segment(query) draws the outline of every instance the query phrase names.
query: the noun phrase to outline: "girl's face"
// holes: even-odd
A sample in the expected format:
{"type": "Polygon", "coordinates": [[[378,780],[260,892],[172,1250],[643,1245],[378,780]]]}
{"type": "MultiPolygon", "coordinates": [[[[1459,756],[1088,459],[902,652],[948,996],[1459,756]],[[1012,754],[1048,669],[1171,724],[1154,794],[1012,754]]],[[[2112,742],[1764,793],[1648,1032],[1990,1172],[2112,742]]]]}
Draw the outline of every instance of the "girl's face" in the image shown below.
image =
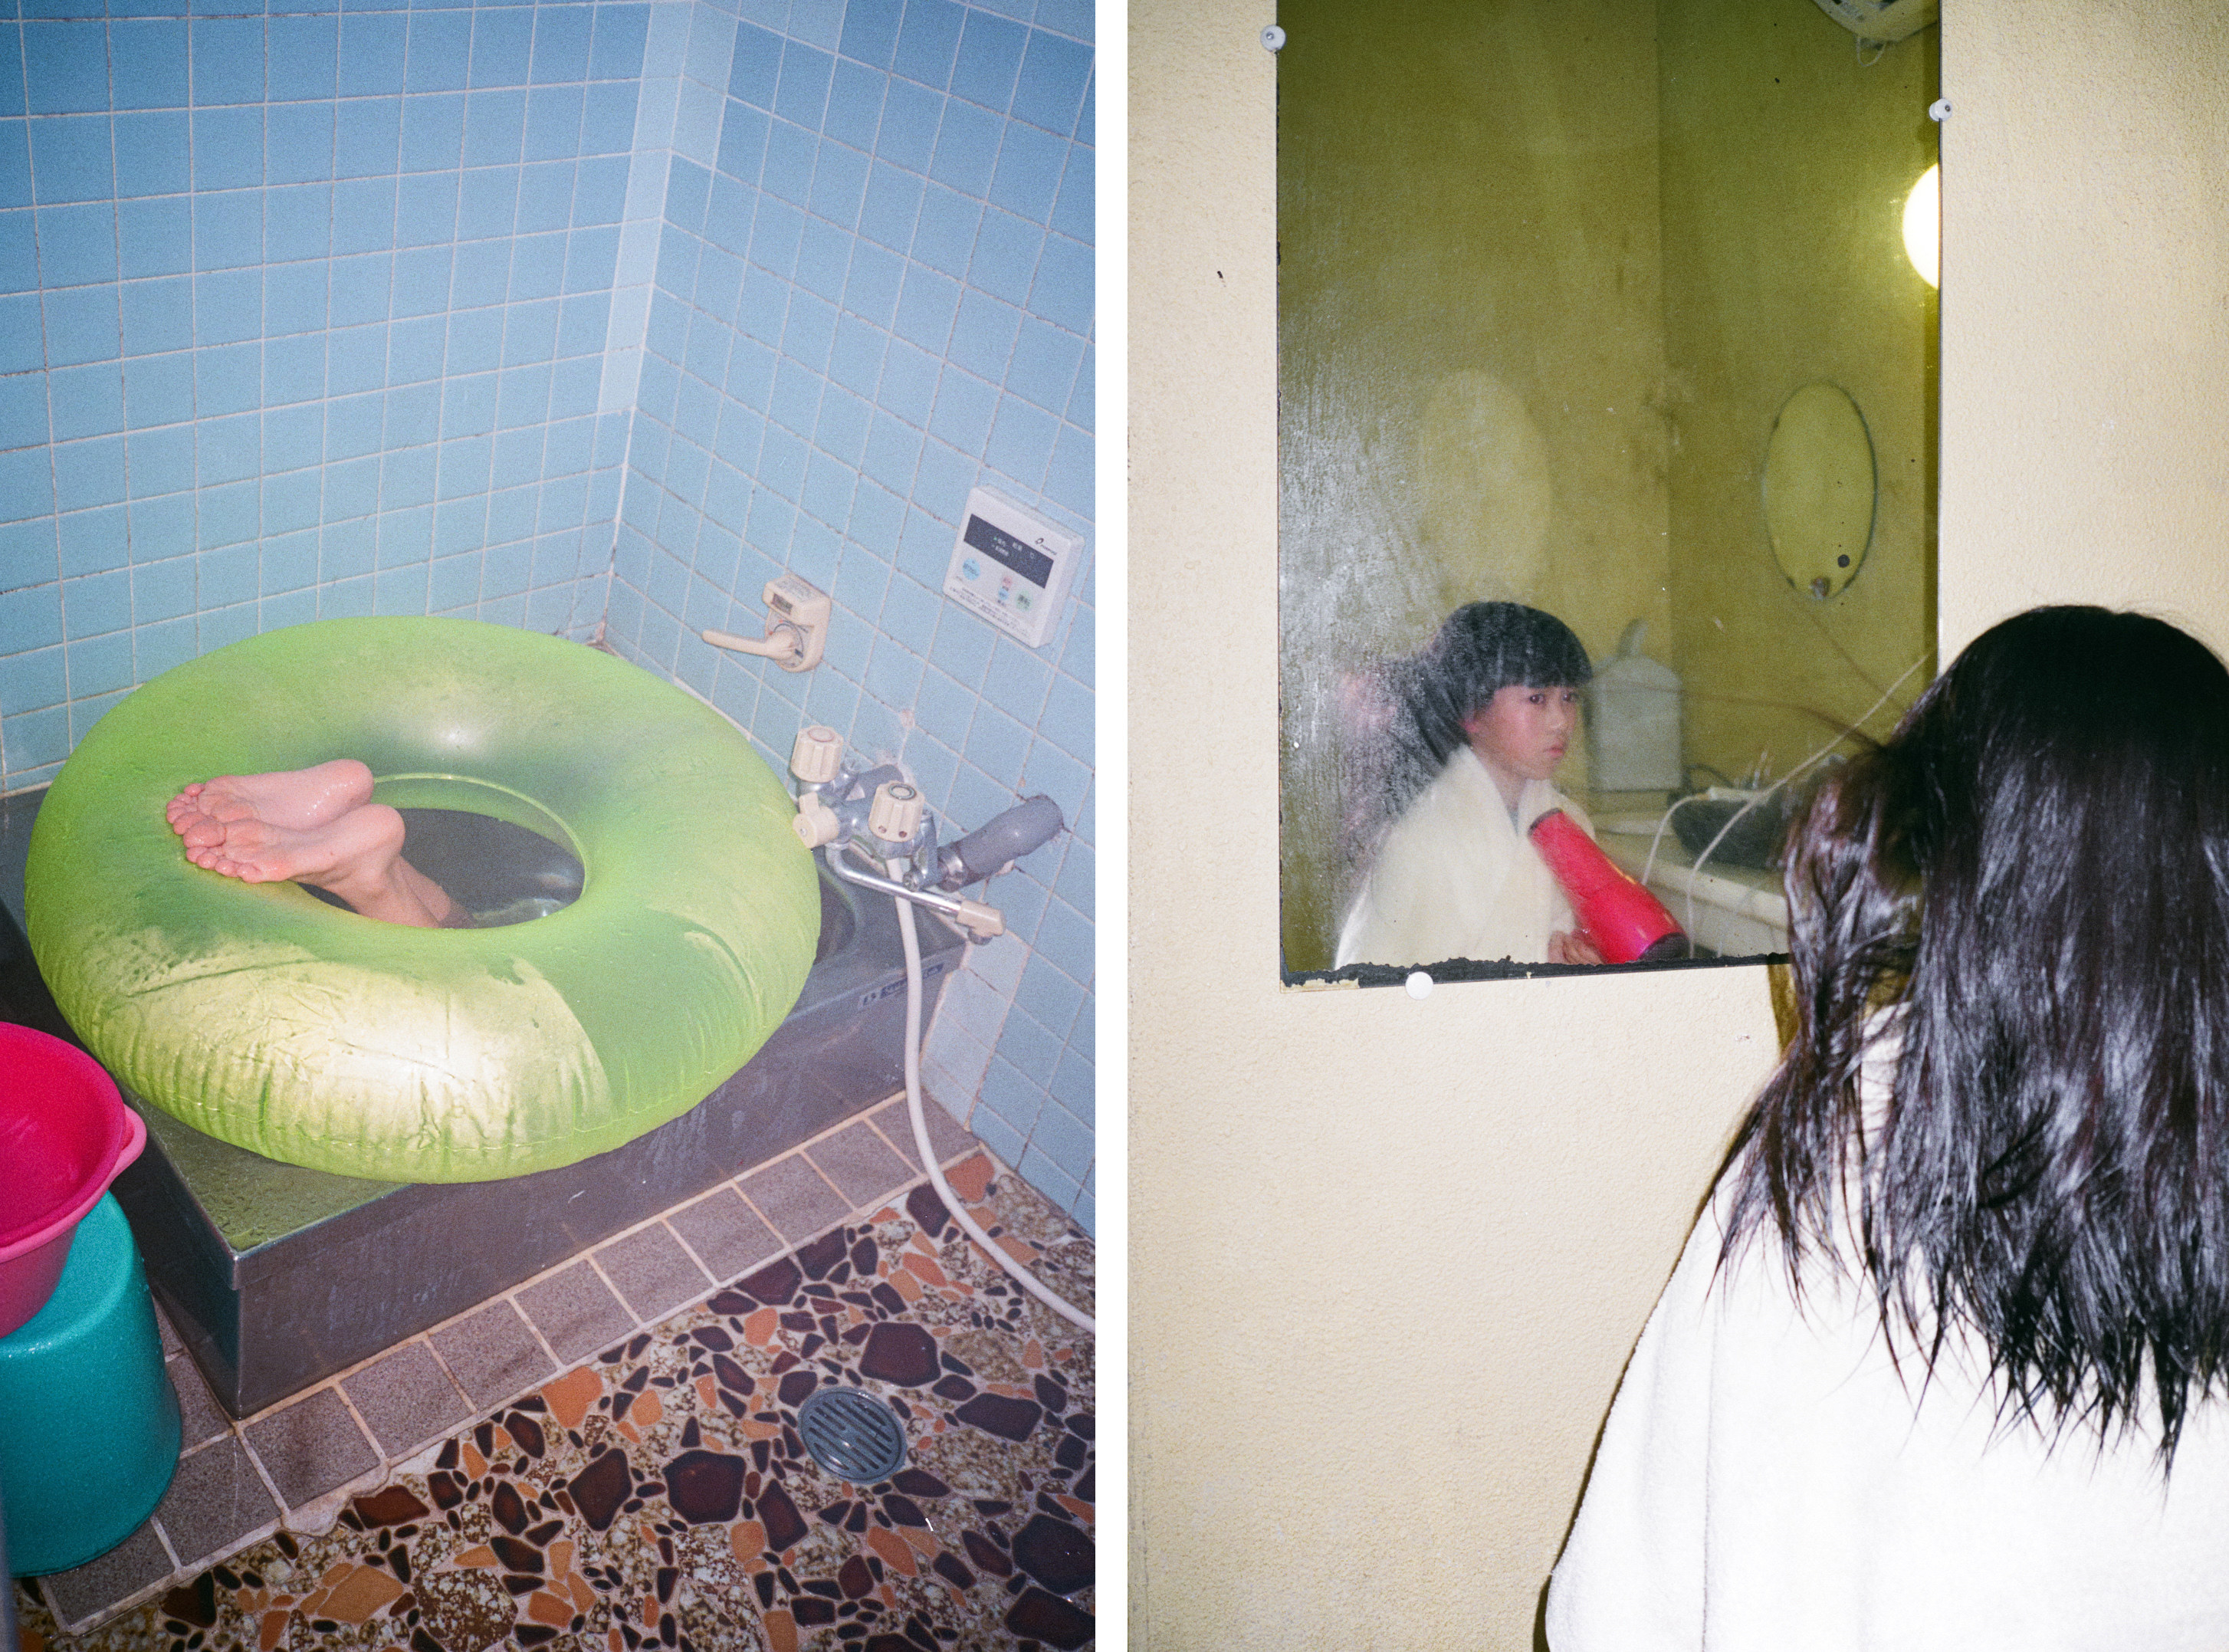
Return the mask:
{"type": "Polygon", "coordinates": [[[1526,781],[1547,781],[1566,755],[1577,723],[1579,694],[1577,687],[1508,685],[1464,720],[1463,727],[1471,749],[1493,775],[1513,807],[1526,781]]]}

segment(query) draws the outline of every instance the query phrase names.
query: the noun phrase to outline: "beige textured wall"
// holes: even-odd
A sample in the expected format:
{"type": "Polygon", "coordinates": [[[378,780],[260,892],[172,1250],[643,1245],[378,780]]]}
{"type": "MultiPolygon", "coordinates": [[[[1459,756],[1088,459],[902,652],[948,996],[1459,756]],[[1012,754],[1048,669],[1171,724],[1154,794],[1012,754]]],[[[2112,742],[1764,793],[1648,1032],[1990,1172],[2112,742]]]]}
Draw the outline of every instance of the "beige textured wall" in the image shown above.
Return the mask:
{"type": "Polygon", "coordinates": [[[1132,13],[1132,976],[1134,1644],[1204,1649],[1523,1645],[1609,1386],[1673,1255],[1730,1122],[1769,1059],[1772,1023],[1761,968],[1447,988],[1420,1002],[1398,993],[1288,993],[1277,985],[1277,652],[1273,62],[1256,40],[1269,8],[1148,0],[1132,13]],[[1219,620],[1215,646],[1164,655],[1159,640],[1195,636],[1203,601],[1219,620]],[[1635,1149],[1605,1163],[1606,1141],[1635,1149]]]}
{"type": "MultiPolygon", "coordinates": [[[[1134,0],[1131,18],[1131,1349],[1132,1646],[1148,1649],[1523,1648],[1616,1373],[1670,1263],[1726,1129],[1768,1064],[1773,1025],[1760,968],[1443,987],[1420,1003],[1396,992],[1288,993],[1277,987],[1274,67],[1257,42],[1269,0],[1134,0]],[[1212,645],[1181,649],[1205,606],[1222,623],[1212,645]]],[[[2007,611],[2069,596],[2162,607],[2229,643],[2220,386],[2229,383],[2229,219],[2217,157],[2229,151],[2229,103],[2217,90],[2229,31],[2210,0],[1963,0],[1944,45],[1946,189],[1941,627],[1950,647],[2007,611]]]]}
{"type": "Polygon", "coordinates": [[[2221,406],[2229,370],[2229,111],[2220,74],[2229,58],[2229,11],[2206,0],[1969,1],[1945,29],[1943,88],[1955,110],[1944,130],[1943,429],[1938,607],[1942,646],[1951,652],[1995,620],[2043,601],[2144,607],[2181,622],[2229,652],[2229,452],[2221,406]]]}

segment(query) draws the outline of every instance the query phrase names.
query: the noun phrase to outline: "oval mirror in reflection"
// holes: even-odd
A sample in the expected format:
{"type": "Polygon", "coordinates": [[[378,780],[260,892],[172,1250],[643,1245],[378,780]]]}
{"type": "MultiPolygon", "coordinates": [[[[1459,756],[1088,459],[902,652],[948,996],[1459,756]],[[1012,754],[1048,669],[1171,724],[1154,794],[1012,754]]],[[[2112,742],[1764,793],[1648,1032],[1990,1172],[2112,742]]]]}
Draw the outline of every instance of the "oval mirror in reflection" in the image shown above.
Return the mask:
{"type": "Polygon", "coordinates": [[[1824,382],[1803,385],[1787,399],[1775,421],[1765,461],[1763,487],[1766,522],[1774,555],[1783,574],[1796,589],[1821,601],[1838,594],[1859,573],[1871,537],[1875,508],[1876,474],[1872,446],[1863,416],[1847,392],[1824,382]]]}

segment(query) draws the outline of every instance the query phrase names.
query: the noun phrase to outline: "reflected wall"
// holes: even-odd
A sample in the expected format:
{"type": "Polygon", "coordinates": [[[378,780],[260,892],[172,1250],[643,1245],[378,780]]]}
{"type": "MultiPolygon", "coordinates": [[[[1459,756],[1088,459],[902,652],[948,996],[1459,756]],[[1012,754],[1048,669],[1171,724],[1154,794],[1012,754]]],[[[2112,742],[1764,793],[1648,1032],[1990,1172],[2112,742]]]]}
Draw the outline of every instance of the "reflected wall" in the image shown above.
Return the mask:
{"type": "MultiPolygon", "coordinates": [[[[1863,45],[1808,0],[1436,0],[1365,12],[1325,0],[1283,0],[1278,88],[1282,949],[1288,974],[1324,970],[1360,858],[1341,832],[1341,759],[1355,672],[1418,647],[1449,609],[1472,599],[1521,600],[1563,617],[1599,662],[1640,620],[1643,650],[1684,681],[1681,768],[1692,782],[1785,771],[1851,723],[1880,733],[1928,678],[1924,665],[1878,704],[1930,640],[1935,299],[1901,251],[1902,199],[1935,157],[1936,30],[1882,50],[1863,45]],[[1775,413],[1794,389],[1821,380],[1846,389],[1866,419],[1879,479],[1872,542],[1859,577],[1824,600],[1790,585],[1772,557],[1759,488],[1775,413]]],[[[1664,807],[1665,796],[1597,795],[1583,735],[1558,781],[1598,812],[1664,807]]]]}

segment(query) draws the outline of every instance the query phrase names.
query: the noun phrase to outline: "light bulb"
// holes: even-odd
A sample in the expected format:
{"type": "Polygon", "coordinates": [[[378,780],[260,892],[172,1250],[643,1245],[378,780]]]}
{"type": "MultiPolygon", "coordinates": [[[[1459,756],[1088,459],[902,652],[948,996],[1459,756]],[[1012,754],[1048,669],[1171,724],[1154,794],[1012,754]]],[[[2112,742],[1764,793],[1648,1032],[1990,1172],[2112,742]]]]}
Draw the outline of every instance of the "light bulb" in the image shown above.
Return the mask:
{"type": "Polygon", "coordinates": [[[1940,191],[1939,165],[1931,165],[1913,185],[1905,202],[1902,222],[1903,241],[1910,261],[1918,274],[1933,288],[1939,286],[1940,191]]]}

